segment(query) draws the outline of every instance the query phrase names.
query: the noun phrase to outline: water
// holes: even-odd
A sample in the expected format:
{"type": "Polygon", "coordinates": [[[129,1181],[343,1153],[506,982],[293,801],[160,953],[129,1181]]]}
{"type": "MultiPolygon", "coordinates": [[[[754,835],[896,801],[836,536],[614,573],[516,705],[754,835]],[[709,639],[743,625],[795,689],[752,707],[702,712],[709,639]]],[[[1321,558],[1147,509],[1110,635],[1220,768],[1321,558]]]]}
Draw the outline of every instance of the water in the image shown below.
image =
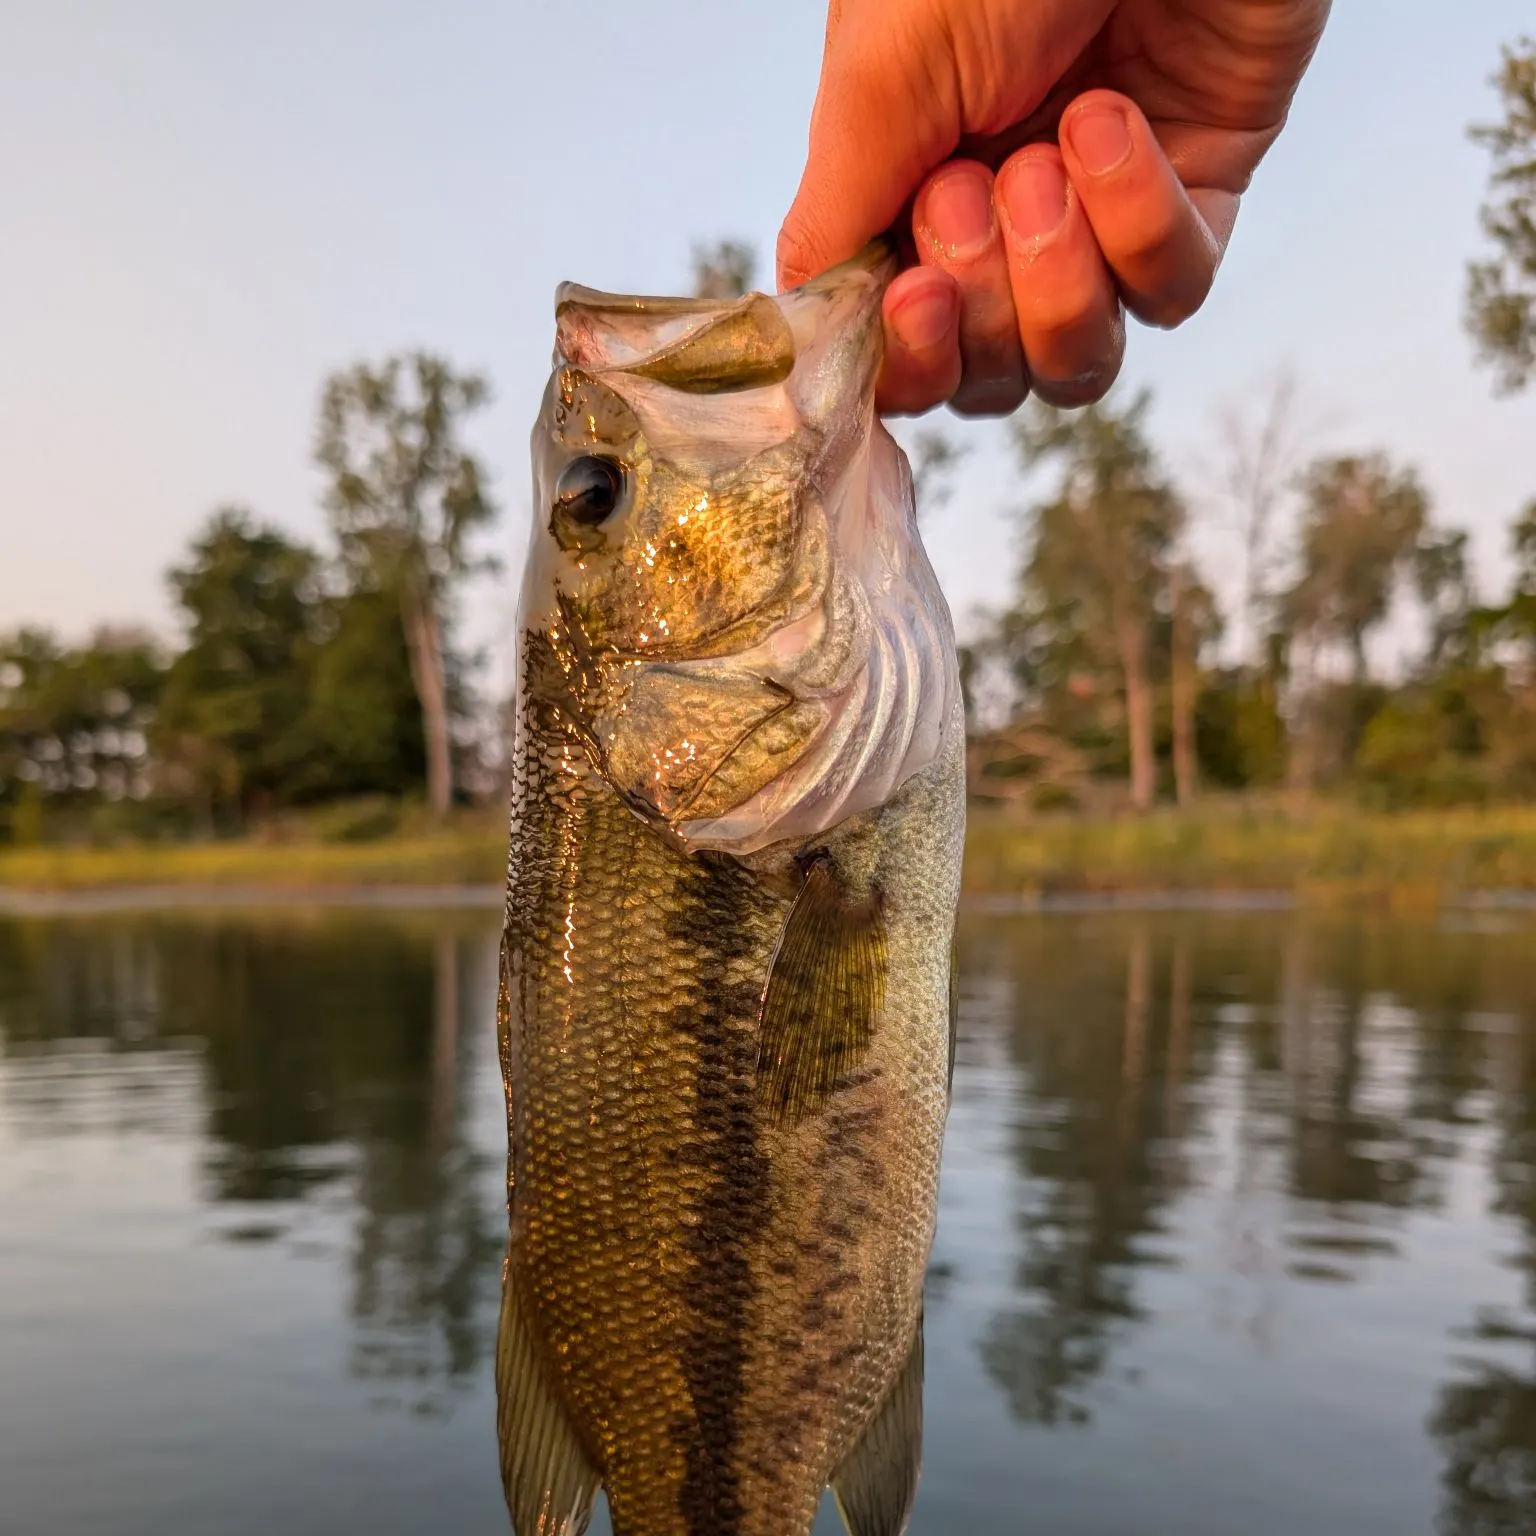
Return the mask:
{"type": "MultiPolygon", "coordinates": [[[[960,1056],[928,1306],[927,1465],[913,1535],[1295,1536],[1295,1532],[1503,1536],[1536,1526],[1536,917],[1515,915],[1412,924],[1255,914],[1101,914],[970,918],[963,928],[960,1056]]],[[[495,921],[487,912],[206,912],[0,919],[0,1534],[10,1536],[271,1536],[502,1531],[490,1379],[502,1221],[502,1115],[492,1047],[495,921]]]]}

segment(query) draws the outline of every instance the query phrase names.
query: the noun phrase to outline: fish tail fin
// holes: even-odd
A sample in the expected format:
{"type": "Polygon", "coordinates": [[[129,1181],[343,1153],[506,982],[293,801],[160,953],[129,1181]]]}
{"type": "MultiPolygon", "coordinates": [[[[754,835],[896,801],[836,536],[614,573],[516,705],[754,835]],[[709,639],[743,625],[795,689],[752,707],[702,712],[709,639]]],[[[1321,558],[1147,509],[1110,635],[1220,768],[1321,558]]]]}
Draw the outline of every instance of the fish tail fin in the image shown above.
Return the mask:
{"type": "Polygon", "coordinates": [[[832,1489],[849,1536],[903,1536],[917,1489],[921,1460],[923,1369],[924,1346],[923,1323],[920,1315],[906,1362],[878,1412],[832,1478],[832,1489]]]}
{"type": "Polygon", "coordinates": [[[499,1445],[504,1492],[516,1536],[581,1536],[588,1524],[600,1482],[553,1391],[537,1351],[518,1296],[515,1276],[509,1263],[505,1271],[496,1362],[499,1445]]]}

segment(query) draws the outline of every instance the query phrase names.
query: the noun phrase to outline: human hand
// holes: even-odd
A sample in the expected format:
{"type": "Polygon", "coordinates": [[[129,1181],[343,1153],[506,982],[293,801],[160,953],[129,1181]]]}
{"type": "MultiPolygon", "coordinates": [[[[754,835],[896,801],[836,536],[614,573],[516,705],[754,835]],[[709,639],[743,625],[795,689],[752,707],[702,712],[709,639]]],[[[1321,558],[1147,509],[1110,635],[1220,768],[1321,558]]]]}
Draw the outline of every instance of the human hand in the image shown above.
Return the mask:
{"type": "Polygon", "coordinates": [[[1177,326],[1203,304],[1233,229],[1240,196],[1278,132],[1327,19],[1330,0],[830,0],[827,40],[804,177],[777,244],[779,284],[791,286],[852,255],[909,210],[919,264],[896,276],[885,297],[886,356],[878,402],[886,413],[915,413],[946,401],[961,415],[1009,414],[1032,391],[1053,405],[1078,406],[1102,398],[1118,374],[1125,345],[1124,310],[1154,326],[1177,326]]]}

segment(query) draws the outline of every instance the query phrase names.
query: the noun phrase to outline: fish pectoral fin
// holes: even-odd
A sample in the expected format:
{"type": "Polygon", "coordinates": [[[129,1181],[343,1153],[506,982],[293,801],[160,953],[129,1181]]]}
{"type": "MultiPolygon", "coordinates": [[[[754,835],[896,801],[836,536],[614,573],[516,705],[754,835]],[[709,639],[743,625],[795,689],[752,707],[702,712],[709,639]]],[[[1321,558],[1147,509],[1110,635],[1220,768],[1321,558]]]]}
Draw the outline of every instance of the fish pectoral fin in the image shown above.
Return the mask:
{"type": "Polygon", "coordinates": [[[850,1536],[903,1536],[918,1484],[921,1460],[924,1333],[920,1315],[906,1363],[883,1404],[857,1444],[834,1473],[831,1484],[842,1519],[850,1536]]]}
{"type": "Polygon", "coordinates": [[[879,893],[857,900],[842,888],[829,861],[824,856],[813,863],[791,909],[771,963],[761,1011],[758,1074],[758,1093],[779,1123],[795,1123],[826,1104],[841,1077],[858,1066],[867,1053],[883,1003],[886,933],[879,893]]]}
{"type": "Polygon", "coordinates": [[[601,1480],[579,1444],[565,1411],[554,1395],[523,1312],[511,1265],[505,1271],[496,1364],[500,1458],[505,1497],[516,1536],[580,1536],[586,1529],[601,1480]]]}

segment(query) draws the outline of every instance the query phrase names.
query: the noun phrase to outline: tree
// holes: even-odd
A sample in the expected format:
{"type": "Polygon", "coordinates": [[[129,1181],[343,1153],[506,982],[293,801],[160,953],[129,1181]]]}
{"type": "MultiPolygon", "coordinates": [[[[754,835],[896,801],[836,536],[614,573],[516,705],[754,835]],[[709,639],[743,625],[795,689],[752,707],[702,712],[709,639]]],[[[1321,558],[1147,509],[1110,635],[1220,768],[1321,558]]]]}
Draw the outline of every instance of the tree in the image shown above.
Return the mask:
{"type": "MultiPolygon", "coordinates": [[[[154,784],[146,734],[165,676],[159,645],[143,631],[103,626],[82,646],[68,648],[47,632],[27,629],[0,639],[0,831],[7,827],[15,842],[37,841],[62,812],[67,821],[80,821],[80,813],[104,803],[127,806],[148,799],[154,784]]],[[[100,819],[91,810],[85,820],[100,819]]]]}
{"type": "Polygon", "coordinates": [[[308,687],[308,709],[303,729],[304,753],[292,786],[293,798],[316,799],[362,794],[400,795],[419,791],[426,775],[422,714],[416,698],[397,605],[388,593],[364,589],[332,601],[326,638],[314,656],[308,687]]]}
{"type": "Polygon", "coordinates": [[[1489,199],[1481,210],[1481,225],[1496,248],[1493,257],[1469,264],[1466,319],[1481,360],[1493,368],[1500,392],[1514,392],[1527,386],[1536,375],[1536,38],[1527,38],[1502,50],[1501,67],[1494,79],[1505,112],[1502,122],[1474,127],[1472,137],[1491,151],[1493,161],[1489,199]]]}
{"type": "Polygon", "coordinates": [[[1431,673],[1443,666],[1460,646],[1464,651],[1468,636],[1468,621],[1477,600],[1468,559],[1468,535],[1465,530],[1429,531],[1422,535],[1412,557],[1415,585],[1427,617],[1429,634],[1423,669],[1431,673]]]}
{"type": "Polygon", "coordinates": [[[278,796],[305,751],[301,728],[307,712],[310,665],[324,628],[319,555],[271,527],[258,525],[244,509],[224,508],[214,513],[191,547],[186,564],[172,570],[167,578],[186,619],[187,646],[170,667],[152,734],[182,792],[200,803],[210,823],[229,810],[241,824],[262,804],[278,796]]]}
{"type": "Polygon", "coordinates": [[[752,289],[757,265],[757,255],[754,247],[747,242],[725,239],[710,245],[694,245],[692,259],[694,296],[702,299],[728,300],[742,297],[752,289]]]}
{"type": "Polygon", "coordinates": [[[1536,501],[1532,501],[1523,510],[1511,527],[1511,546],[1516,562],[1516,586],[1519,591],[1536,593],[1536,501]]]}
{"type": "Polygon", "coordinates": [[[326,503],[353,586],[387,592],[398,604],[426,744],[428,801],[435,813],[445,814],[453,796],[452,729],[447,636],[457,588],[465,577],[494,563],[471,555],[471,537],[498,515],[481,461],[461,442],[464,420],[488,401],[489,384],[479,375],[456,373],[444,359],[418,352],[389,358],[376,367],[361,364],[328,380],[322,399],[317,459],[330,477],[326,503]]]}
{"type": "Polygon", "coordinates": [[[1055,496],[1031,509],[1028,548],[1014,624],[1028,635],[1035,654],[1030,665],[1037,675],[1042,664],[1061,673],[1062,651],[1101,666],[1112,658],[1123,687],[1132,802],[1138,810],[1151,807],[1156,786],[1151,639],[1158,603],[1166,594],[1166,569],[1185,521],[1185,507],[1157,462],[1143,427],[1150,399],[1143,393],[1121,412],[1103,404],[1070,414],[1039,405],[1015,422],[1015,439],[1026,467],[1053,463],[1062,474],[1055,496]]]}
{"type": "Polygon", "coordinates": [[[1283,599],[1283,612],[1293,634],[1319,645],[1338,644],[1348,649],[1355,683],[1364,683],[1368,670],[1366,643],[1369,634],[1388,616],[1399,578],[1413,560],[1428,521],[1429,499],[1413,470],[1396,468],[1381,454],[1327,457],[1314,462],[1303,478],[1298,576],[1283,599]]]}
{"type": "Polygon", "coordinates": [[[1198,788],[1198,762],[1196,744],[1196,709],[1199,692],[1199,658],[1202,648],[1220,633],[1220,617],[1214,597],[1190,561],[1175,562],[1169,574],[1170,642],[1170,702],[1172,729],[1172,751],[1176,799],[1179,805],[1187,808],[1195,799],[1198,788]]]}
{"type": "Polygon", "coordinates": [[[1217,448],[1209,471],[1216,498],[1225,507],[1227,527],[1238,536],[1241,553],[1241,660],[1256,669],[1263,666],[1272,616],[1271,607],[1278,525],[1293,496],[1304,444],[1316,432],[1316,421],[1302,421],[1298,407],[1299,389],[1293,374],[1281,370],[1266,389],[1243,406],[1225,405],[1215,420],[1217,448]]]}

